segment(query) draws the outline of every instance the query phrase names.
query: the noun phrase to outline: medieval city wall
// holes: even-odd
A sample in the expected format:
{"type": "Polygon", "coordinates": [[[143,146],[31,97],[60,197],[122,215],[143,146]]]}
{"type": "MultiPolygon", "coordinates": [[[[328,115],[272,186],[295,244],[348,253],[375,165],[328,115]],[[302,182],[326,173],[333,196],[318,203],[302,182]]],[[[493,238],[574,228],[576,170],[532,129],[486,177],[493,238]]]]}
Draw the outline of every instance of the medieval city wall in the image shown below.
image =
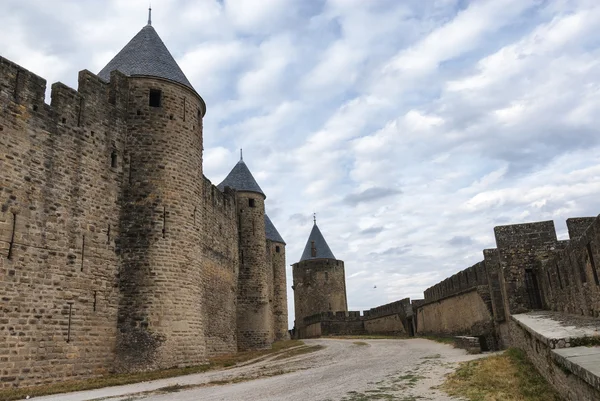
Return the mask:
{"type": "Polygon", "coordinates": [[[287,299],[286,271],[285,256],[285,244],[267,240],[267,253],[271,266],[271,274],[269,275],[271,282],[272,295],[270,299],[272,301],[273,317],[273,333],[275,341],[279,341],[289,339],[288,326],[287,299]]]}
{"type": "Polygon", "coordinates": [[[475,286],[444,298],[429,302],[427,301],[417,309],[417,334],[422,335],[432,334],[441,335],[464,335],[483,336],[492,334],[494,330],[489,302],[486,303],[486,298],[489,298],[488,286],[475,286]]]}
{"type": "Polygon", "coordinates": [[[118,323],[119,333],[117,353],[119,371],[146,370],[198,364],[206,362],[205,321],[201,302],[205,290],[202,261],[202,234],[194,227],[193,214],[201,203],[204,180],[202,174],[202,101],[195,93],[183,85],[156,78],[130,77],[127,112],[128,117],[126,145],[127,179],[123,184],[123,197],[120,220],[121,232],[117,249],[122,262],[120,281],[121,298],[118,323]],[[160,91],[160,101],[157,108],[148,102],[152,91],[160,91]]]}
{"type": "Polygon", "coordinates": [[[409,297],[401,300],[380,306],[363,312],[364,318],[364,329],[367,334],[382,335],[393,335],[400,336],[407,335],[411,332],[409,326],[413,321],[407,319],[409,315],[413,315],[409,297]]]}
{"type": "Polygon", "coordinates": [[[240,251],[240,267],[237,298],[237,332],[238,349],[244,350],[270,347],[273,341],[273,314],[272,303],[268,301],[271,294],[270,277],[272,277],[272,265],[267,262],[265,223],[264,219],[265,209],[264,203],[265,199],[264,195],[252,192],[238,191],[237,196],[237,202],[239,225],[240,251]]]}
{"type": "Polygon", "coordinates": [[[488,275],[485,260],[459,272],[424,291],[425,296],[424,300],[416,309],[417,333],[421,335],[428,334],[445,335],[468,335],[485,337],[490,347],[495,347],[492,300],[488,275]]]}
{"type": "Polygon", "coordinates": [[[322,336],[367,335],[384,335],[403,336],[411,334],[412,320],[412,307],[409,298],[400,300],[371,309],[362,313],[358,311],[351,311],[321,312],[304,318],[302,325],[296,326],[298,338],[308,338],[322,336]]]}
{"type": "Polygon", "coordinates": [[[520,325],[514,319],[510,319],[504,326],[504,341],[507,345],[523,350],[526,354],[528,358],[536,367],[541,374],[566,400],[587,401],[594,401],[600,399],[600,390],[597,383],[595,387],[583,380],[584,375],[570,371],[567,364],[561,360],[557,360],[557,356],[544,340],[538,333],[531,331],[527,328],[520,325]]]}
{"type": "Polygon", "coordinates": [[[237,308],[237,294],[239,258],[236,201],[235,192],[228,189],[223,193],[208,180],[204,177],[204,185],[202,203],[196,211],[196,229],[201,233],[202,255],[202,283],[209,290],[204,292],[202,303],[204,312],[206,345],[208,356],[213,356],[221,354],[233,353],[237,352],[237,308]]]}
{"type": "MultiPolygon", "coordinates": [[[[20,387],[103,375],[115,371],[145,370],[204,363],[209,356],[237,351],[240,244],[247,232],[240,237],[236,193],[232,189],[222,193],[202,175],[202,131],[203,101],[187,87],[160,79],[130,78],[113,71],[109,84],[87,71],[80,72],[78,91],[56,82],[52,87],[50,106],[44,103],[47,81],[0,57],[0,292],[2,300],[0,322],[0,387],[20,387]],[[149,90],[161,90],[161,107],[149,106],[149,90]]],[[[265,249],[263,211],[256,215],[257,226],[247,225],[264,255],[265,249]]],[[[273,338],[273,319],[267,315],[263,327],[268,334],[267,343],[273,338]]],[[[272,265],[263,264],[256,274],[274,273],[272,265]]],[[[257,299],[246,293],[248,305],[257,305],[257,299]]],[[[267,295],[259,302],[269,308],[267,295]]],[[[278,313],[285,316],[286,306],[278,313]]],[[[284,258],[273,262],[282,265],[284,258]]]]}
{"type": "Polygon", "coordinates": [[[51,106],[44,103],[46,81],[8,60],[0,58],[0,293],[2,297],[2,313],[0,320],[0,387],[35,385],[71,378],[80,378],[100,375],[112,370],[117,333],[118,283],[118,263],[115,251],[115,238],[119,236],[120,188],[123,179],[123,156],[125,129],[125,101],[128,83],[121,74],[115,74],[109,85],[87,71],[80,72],[78,91],[59,83],[52,85],[51,106]]]}
{"type": "Polygon", "coordinates": [[[310,316],[323,312],[330,311],[334,312],[341,311],[347,311],[347,305],[344,266],[344,262],[340,260],[320,259],[312,259],[299,262],[293,265],[295,311],[296,328],[302,324],[304,318],[310,316]]]}
{"type": "Polygon", "coordinates": [[[535,271],[545,309],[593,317],[600,317],[600,269],[600,222],[599,218],[571,219],[567,221],[571,238],[570,242],[564,248],[559,250],[550,258],[537,265],[535,271]]]}

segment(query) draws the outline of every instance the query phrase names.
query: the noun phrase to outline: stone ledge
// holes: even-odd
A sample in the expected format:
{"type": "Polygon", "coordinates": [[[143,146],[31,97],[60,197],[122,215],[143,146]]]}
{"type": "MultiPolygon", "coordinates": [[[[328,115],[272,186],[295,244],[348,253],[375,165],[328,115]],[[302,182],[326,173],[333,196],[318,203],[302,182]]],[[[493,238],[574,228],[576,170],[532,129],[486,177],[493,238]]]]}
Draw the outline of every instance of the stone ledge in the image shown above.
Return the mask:
{"type": "Polygon", "coordinates": [[[552,349],[570,348],[581,345],[592,344],[596,341],[600,340],[600,320],[598,319],[581,316],[571,315],[550,311],[537,311],[520,314],[512,315],[511,319],[519,326],[534,337],[552,349]]]}
{"type": "Polygon", "coordinates": [[[477,291],[479,287],[485,287],[483,286],[473,286],[466,289],[463,289],[453,293],[445,295],[441,297],[429,300],[425,299],[424,302],[419,304],[418,306],[419,308],[425,306],[451,298],[461,295],[469,293],[475,291],[477,291]]]}
{"type": "Polygon", "coordinates": [[[480,341],[478,337],[468,336],[455,336],[455,347],[467,350],[470,354],[480,353],[482,352],[481,347],[480,341]]]}
{"type": "Polygon", "coordinates": [[[577,347],[567,348],[552,350],[551,352],[553,360],[560,366],[565,368],[577,376],[596,389],[600,391],[600,347],[592,347],[581,346],[577,347]]]}

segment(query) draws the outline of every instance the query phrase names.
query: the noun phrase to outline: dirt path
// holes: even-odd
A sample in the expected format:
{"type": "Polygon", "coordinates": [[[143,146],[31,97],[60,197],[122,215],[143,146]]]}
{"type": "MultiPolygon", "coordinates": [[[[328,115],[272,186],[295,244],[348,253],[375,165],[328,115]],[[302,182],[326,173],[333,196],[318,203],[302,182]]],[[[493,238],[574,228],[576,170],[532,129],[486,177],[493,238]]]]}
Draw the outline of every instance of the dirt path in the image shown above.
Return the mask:
{"type": "Polygon", "coordinates": [[[325,349],[312,353],[279,360],[269,359],[230,369],[130,385],[76,393],[36,398],[45,401],[74,401],[108,399],[112,401],[139,400],[150,401],[191,400],[262,401],[309,400],[332,401],[357,401],[377,399],[406,401],[419,400],[449,401],[454,399],[433,388],[442,382],[445,374],[455,369],[456,363],[477,358],[451,346],[423,339],[397,340],[348,340],[316,339],[305,341],[307,345],[325,345],[325,349]]]}

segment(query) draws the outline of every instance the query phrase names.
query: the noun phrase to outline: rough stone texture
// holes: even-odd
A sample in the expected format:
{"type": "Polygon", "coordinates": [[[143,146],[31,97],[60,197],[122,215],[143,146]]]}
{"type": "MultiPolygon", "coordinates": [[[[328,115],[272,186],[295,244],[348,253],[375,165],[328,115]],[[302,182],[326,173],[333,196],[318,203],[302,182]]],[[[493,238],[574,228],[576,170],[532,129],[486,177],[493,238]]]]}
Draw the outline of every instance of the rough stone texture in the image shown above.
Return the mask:
{"type": "Polygon", "coordinates": [[[301,326],[296,326],[298,333],[298,338],[312,338],[322,336],[364,335],[368,334],[364,326],[364,319],[359,312],[350,312],[338,311],[336,312],[322,312],[305,318],[301,326]]]}
{"type": "Polygon", "coordinates": [[[205,324],[202,308],[197,307],[204,294],[203,266],[201,262],[202,246],[200,231],[194,227],[193,214],[202,201],[203,186],[202,167],[202,140],[201,101],[193,91],[182,85],[158,79],[131,77],[129,81],[128,128],[126,141],[127,179],[123,184],[123,205],[121,212],[118,252],[122,258],[122,269],[120,278],[121,298],[119,314],[118,370],[152,369],[203,363],[206,359],[204,330],[205,324]],[[161,107],[150,107],[148,102],[150,90],[162,91],[161,107]]]}
{"type": "MultiPolygon", "coordinates": [[[[555,249],[559,247],[553,221],[539,222],[494,227],[494,231],[498,250],[500,263],[504,277],[504,285],[506,293],[504,297],[505,307],[505,312],[512,314],[525,312],[537,308],[531,302],[526,283],[526,270],[533,270],[542,261],[550,257],[555,249]]],[[[539,277],[534,276],[535,280],[539,281],[539,277]]]]}
{"type": "Polygon", "coordinates": [[[417,334],[433,334],[454,335],[465,334],[477,336],[484,336],[493,333],[493,318],[488,304],[484,301],[484,297],[489,294],[486,286],[474,287],[459,294],[455,294],[446,298],[426,303],[418,308],[417,315],[417,334]]]}
{"type": "Polygon", "coordinates": [[[425,299],[427,302],[445,298],[453,294],[456,294],[479,285],[488,285],[488,278],[484,262],[480,262],[472,266],[457,273],[437,284],[429,288],[424,291],[425,299]]]}
{"type": "Polygon", "coordinates": [[[21,384],[40,384],[68,378],[88,377],[108,372],[112,367],[116,342],[118,295],[117,285],[118,264],[114,248],[114,238],[119,235],[119,190],[123,175],[122,160],[126,117],[122,111],[127,90],[123,77],[117,75],[111,84],[105,84],[87,70],[80,73],[78,92],[58,83],[53,85],[51,106],[44,104],[46,81],[0,57],[0,291],[1,296],[0,323],[0,388],[11,387],[21,384]],[[111,169],[111,153],[117,153],[118,165],[111,169]],[[110,94],[114,95],[115,104],[106,101],[110,94]],[[106,234],[110,225],[111,237],[106,234]]]}
{"type": "Polygon", "coordinates": [[[511,346],[519,348],[525,351],[528,357],[534,364],[539,371],[565,399],[575,401],[595,401],[600,399],[600,392],[571,371],[556,363],[553,357],[553,351],[544,342],[537,338],[528,330],[524,326],[520,326],[515,320],[511,319],[506,325],[506,342],[511,346]]]}
{"type": "Polygon", "coordinates": [[[414,335],[412,316],[412,309],[409,297],[404,299],[380,306],[363,312],[364,318],[364,323],[365,331],[369,334],[392,335],[414,335]]]}
{"type": "Polygon", "coordinates": [[[478,337],[466,336],[455,336],[454,339],[454,345],[455,347],[467,350],[469,353],[473,354],[477,353],[481,353],[482,351],[480,340],[478,337]]]}
{"type": "Polygon", "coordinates": [[[301,326],[297,327],[297,338],[308,338],[331,335],[353,335],[366,334],[403,336],[408,335],[414,335],[414,329],[411,303],[409,297],[401,300],[364,311],[362,317],[360,312],[354,311],[321,312],[304,318],[301,326]]]}
{"type": "Polygon", "coordinates": [[[135,371],[205,363],[208,356],[234,352],[239,348],[263,348],[286,332],[285,251],[282,245],[267,264],[267,242],[265,237],[263,196],[216,189],[202,174],[202,119],[205,104],[191,88],[171,81],[146,77],[127,77],[115,70],[107,83],[87,70],[80,73],[78,91],[59,83],[52,85],[51,106],[44,103],[46,81],[0,56],[0,272],[0,388],[45,384],[69,379],[95,377],[114,371],[135,371]],[[149,106],[149,90],[161,90],[161,107],[149,106]],[[248,208],[248,196],[256,196],[256,208],[248,208]]]}
{"type": "Polygon", "coordinates": [[[208,291],[204,291],[202,303],[205,323],[205,337],[208,356],[233,353],[237,351],[237,296],[239,264],[238,230],[235,194],[231,191],[221,192],[204,177],[204,188],[202,202],[197,208],[195,219],[196,228],[201,234],[201,239],[203,260],[202,269],[203,281],[208,291]]]}
{"type": "Polygon", "coordinates": [[[377,318],[370,319],[364,321],[364,325],[366,333],[370,334],[389,335],[401,336],[402,335],[407,335],[407,331],[405,329],[403,316],[400,314],[394,314],[390,315],[377,318]]]}
{"type": "Polygon", "coordinates": [[[498,251],[497,249],[487,249],[483,251],[485,268],[488,279],[489,290],[492,309],[492,314],[496,322],[500,322],[505,321],[506,317],[504,308],[504,304],[502,291],[504,286],[503,272],[500,265],[498,251]]]}
{"type": "Polygon", "coordinates": [[[267,264],[264,215],[265,211],[264,202],[264,195],[253,192],[237,192],[237,197],[240,243],[240,266],[238,286],[237,311],[237,331],[238,349],[242,350],[266,348],[273,343],[273,320],[271,292],[269,282],[273,277],[271,264],[267,264]]]}
{"type": "Polygon", "coordinates": [[[289,339],[288,325],[287,302],[286,268],[285,261],[285,244],[278,242],[267,240],[267,252],[270,256],[272,271],[272,284],[271,286],[273,294],[271,298],[273,307],[273,322],[274,340],[279,341],[289,339]]]}
{"type": "Polygon", "coordinates": [[[343,312],[347,312],[347,304],[345,280],[344,262],[340,260],[324,259],[311,259],[293,264],[293,283],[295,306],[295,327],[298,328],[302,327],[304,318],[310,316],[324,312],[330,311],[335,312],[339,311],[343,312]]]}
{"type": "Polygon", "coordinates": [[[581,217],[579,218],[567,218],[566,222],[570,239],[572,240],[584,234],[588,227],[594,223],[597,217],[581,217]]]}
{"type": "MultiPolygon", "coordinates": [[[[596,217],[585,230],[574,230],[572,224],[570,230],[574,236],[567,246],[557,252],[551,258],[537,266],[536,273],[539,278],[541,295],[543,299],[545,309],[595,317],[600,317],[600,265],[600,220],[596,217]]],[[[586,219],[586,224],[579,225],[579,228],[585,226],[590,219],[586,219]]]]}

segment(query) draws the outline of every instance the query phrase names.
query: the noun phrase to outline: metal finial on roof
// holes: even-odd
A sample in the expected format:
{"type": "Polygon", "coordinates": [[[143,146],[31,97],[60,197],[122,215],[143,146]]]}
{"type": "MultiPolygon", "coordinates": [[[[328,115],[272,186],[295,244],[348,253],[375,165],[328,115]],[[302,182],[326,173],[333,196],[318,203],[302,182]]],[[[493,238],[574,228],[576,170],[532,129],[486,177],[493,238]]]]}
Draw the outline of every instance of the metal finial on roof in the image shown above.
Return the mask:
{"type": "Polygon", "coordinates": [[[151,6],[150,4],[148,11],[149,9],[148,18],[148,25],[151,25],[151,6]]]}
{"type": "Polygon", "coordinates": [[[243,151],[241,147],[240,150],[240,161],[243,161],[243,151]]]}
{"type": "Polygon", "coordinates": [[[313,217],[314,225],[316,225],[316,213],[317,212],[313,213],[313,217]]]}

